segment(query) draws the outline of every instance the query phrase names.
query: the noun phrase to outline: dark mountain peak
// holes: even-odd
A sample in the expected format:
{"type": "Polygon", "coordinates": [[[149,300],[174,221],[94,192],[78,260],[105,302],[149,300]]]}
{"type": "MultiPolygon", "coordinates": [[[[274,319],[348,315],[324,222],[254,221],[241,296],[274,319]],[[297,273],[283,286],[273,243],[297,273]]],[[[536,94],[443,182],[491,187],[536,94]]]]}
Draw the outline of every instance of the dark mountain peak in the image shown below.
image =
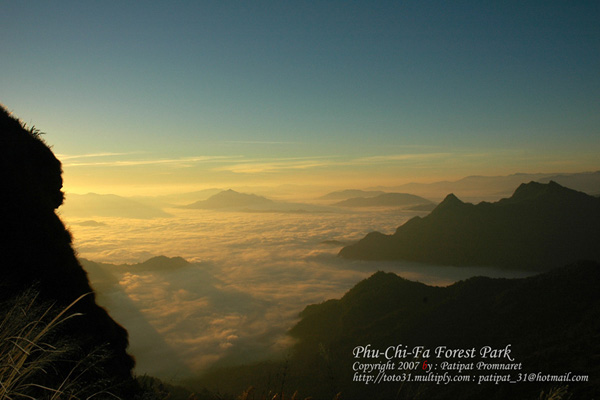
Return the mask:
{"type": "Polygon", "coordinates": [[[501,200],[500,202],[516,202],[549,201],[577,201],[592,197],[582,192],[567,188],[551,180],[551,181],[545,184],[533,181],[521,184],[515,191],[512,196],[508,199],[501,200]]]}
{"type": "Polygon", "coordinates": [[[391,272],[378,271],[358,284],[356,286],[364,288],[370,287],[373,288],[378,288],[383,284],[396,283],[400,281],[404,281],[405,279],[391,272]]]}
{"type": "Polygon", "coordinates": [[[521,183],[510,198],[523,200],[528,199],[533,199],[548,193],[557,193],[562,187],[555,182],[551,181],[547,184],[545,184],[533,181],[528,182],[530,183],[521,183]]]}
{"type": "Polygon", "coordinates": [[[441,204],[465,204],[453,193],[451,193],[447,195],[441,204]]]}
{"type": "Polygon", "coordinates": [[[445,198],[433,211],[432,213],[438,213],[441,211],[446,211],[456,209],[461,207],[467,204],[460,200],[457,196],[450,192],[445,198]]]}
{"type": "Polygon", "coordinates": [[[342,302],[353,302],[359,299],[372,298],[374,302],[377,299],[386,299],[402,297],[421,290],[425,285],[421,283],[408,280],[399,276],[395,273],[378,271],[366,279],[360,282],[342,297],[342,302]]]}

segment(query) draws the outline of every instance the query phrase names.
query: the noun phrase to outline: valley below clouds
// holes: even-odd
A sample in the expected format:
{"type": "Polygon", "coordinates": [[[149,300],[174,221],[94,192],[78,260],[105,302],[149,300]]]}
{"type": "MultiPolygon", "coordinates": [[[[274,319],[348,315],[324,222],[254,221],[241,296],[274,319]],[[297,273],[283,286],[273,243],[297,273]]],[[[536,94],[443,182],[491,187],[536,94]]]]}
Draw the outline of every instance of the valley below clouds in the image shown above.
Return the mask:
{"type": "Polygon", "coordinates": [[[522,277],[528,273],[484,268],[461,268],[401,262],[370,262],[345,260],[336,256],[340,248],[375,230],[389,234],[413,216],[424,213],[393,210],[369,210],[362,212],[316,213],[301,214],[285,213],[252,213],[168,208],[168,218],[136,219],[108,217],[64,218],[74,237],[74,245],[98,294],[99,301],[130,333],[130,351],[137,359],[137,374],[147,373],[166,379],[178,380],[201,373],[210,367],[232,365],[285,356],[292,342],[286,333],[298,319],[298,314],[308,305],[340,297],[358,282],[379,270],[394,272],[408,279],[434,285],[445,285],[476,275],[499,277],[522,277]]]}

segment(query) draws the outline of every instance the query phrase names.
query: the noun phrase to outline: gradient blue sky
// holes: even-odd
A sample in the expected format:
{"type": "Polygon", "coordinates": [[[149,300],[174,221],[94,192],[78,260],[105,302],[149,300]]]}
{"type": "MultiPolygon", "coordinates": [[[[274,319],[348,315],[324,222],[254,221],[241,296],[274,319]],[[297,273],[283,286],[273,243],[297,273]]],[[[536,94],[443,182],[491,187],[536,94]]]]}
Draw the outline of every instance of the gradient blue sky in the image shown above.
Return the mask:
{"type": "Polygon", "coordinates": [[[354,187],[456,178],[472,174],[505,174],[517,172],[572,172],[600,169],[600,3],[596,1],[308,1],[237,2],[221,1],[126,2],[116,1],[3,1],[0,16],[0,102],[25,122],[46,132],[46,139],[63,161],[67,190],[109,192],[173,190],[248,184],[315,183],[354,187]]]}

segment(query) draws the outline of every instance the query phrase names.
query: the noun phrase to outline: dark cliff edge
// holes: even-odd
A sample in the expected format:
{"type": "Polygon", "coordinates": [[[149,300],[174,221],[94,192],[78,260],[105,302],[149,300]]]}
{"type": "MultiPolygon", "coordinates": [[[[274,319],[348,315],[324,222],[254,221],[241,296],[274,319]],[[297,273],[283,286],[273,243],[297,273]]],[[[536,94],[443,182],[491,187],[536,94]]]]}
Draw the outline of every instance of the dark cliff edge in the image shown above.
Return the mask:
{"type": "MultiPolygon", "coordinates": [[[[86,295],[67,311],[72,317],[54,327],[53,337],[59,337],[62,343],[69,343],[69,351],[62,355],[46,370],[41,370],[33,374],[34,384],[42,384],[52,389],[69,390],[64,384],[76,374],[80,382],[76,398],[85,398],[94,394],[96,398],[133,398],[138,388],[132,376],[133,358],[127,354],[128,338],[126,330],[112,319],[106,310],[97,305],[86,273],[77,260],[69,233],[55,211],[63,202],[61,163],[41,138],[39,132],[33,128],[29,129],[0,106],[0,184],[2,188],[0,199],[1,224],[0,237],[1,276],[0,287],[1,319],[6,318],[9,313],[8,305],[24,293],[33,293],[33,301],[41,307],[56,310],[63,309],[80,297],[86,295]]],[[[39,388],[30,385],[21,390],[35,398],[51,396],[39,388]]],[[[37,356],[32,354],[28,362],[37,356]]]]}
{"type": "Polygon", "coordinates": [[[376,232],[371,233],[358,242],[342,249],[338,256],[351,259],[376,260],[404,260],[445,265],[468,266],[492,266],[512,268],[547,270],[584,259],[600,261],[600,232],[597,228],[600,224],[600,200],[587,194],[566,188],[554,182],[544,184],[532,182],[519,186],[511,197],[492,203],[483,202],[476,205],[463,202],[451,193],[426,217],[415,217],[399,227],[393,235],[386,235],[376,232]]]}

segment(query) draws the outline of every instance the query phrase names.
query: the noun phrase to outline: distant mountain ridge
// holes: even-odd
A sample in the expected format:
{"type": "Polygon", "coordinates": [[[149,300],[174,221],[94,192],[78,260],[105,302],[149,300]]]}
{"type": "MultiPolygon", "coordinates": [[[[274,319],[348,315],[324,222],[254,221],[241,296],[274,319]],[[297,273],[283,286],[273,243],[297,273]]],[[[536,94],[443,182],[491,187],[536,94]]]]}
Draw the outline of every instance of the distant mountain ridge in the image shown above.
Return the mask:
{"type": "Polygon", "coordinates": [[[320,197],[319,199],[324,200],[339,200],[337,201],[346,200],[352,198],[362,197],[366,198],[369,197],[373,197],[384,194],[384,191],[369,191],[354,189],[348,189],[344,190],[332,192],[320,197]]]}
{"type": "Polygon", "coordinates": [[[253,194],[240,193],[231,189],[223,191],[212,196],[205,200],[201,200],[183,207],[183,208],[194,209],[214,209],[235,208],[259,205],[272,204],[273,201],[264,197],[253,194]]]}
{"type": "Polygon", "coordinates": [[[112,194],[101,194],[91,193],[83,194],[66,194],[65,204],[60,212],[67,218],[111,217],[141,219],[148,219],[169,217],[172,216],[159,208],[141,203],[131,199],[112,194]]]}
{"type": "Polygon", "coordinates": [[[430,183],[411,183],[390,187],[373,187],[366,190],[380,190],[388,192],[393,191],[407,192],[435,200],[442,199],[447,193],[455,193],[460,197],[469,201],[496,200],[500,198],[510,196],[515,187],[531,181],[546,183],[553,181],[563,186],[592,195],[600,193],[600,171],[592,172],[568,173],[519,173],[503,176],[468,176],[455,181],[442,181],[430,183]]]}
{"type": "Polygon", "coordinates": [[[347,207],[401,207],[421,205],[428,205],[433,204],[431,201],[419,196],[406,193],[383,193],[373,197],[356,197],[344,200],[333,204],[334,206],[347,207]]]}
{"type": "Polygon", "coordinates": [[[451,193],[430,214],[423,218],[415,217],[399,227],[393,235],[385,235],[378,232],[372,232],[355,244],[343,248],[338,255],[345,258],[371,260],[405,260],[446,265],[473,266],[479,265],[526,269],[549,269],[583,259],[600,260],[600,205],[600,199],[561,186],[553,181],[547,184],[532,182],[519,186],[512,196],[494,203],[483,202],[477,205],[464,203],[451,193]]]}
{"type": "Polygon", "coordinates": [[[199,201],[179,208],[192,209],[215,210],[243,212],[248,213],[284,213],[288,214],[323,213],[333,212],[339,210],[328,206],[323,206],[301,203],[296,203],[281,201],[275,201],[259,195],[242,193],[230,189],[216,194],[205,200],[199,201]]]}

